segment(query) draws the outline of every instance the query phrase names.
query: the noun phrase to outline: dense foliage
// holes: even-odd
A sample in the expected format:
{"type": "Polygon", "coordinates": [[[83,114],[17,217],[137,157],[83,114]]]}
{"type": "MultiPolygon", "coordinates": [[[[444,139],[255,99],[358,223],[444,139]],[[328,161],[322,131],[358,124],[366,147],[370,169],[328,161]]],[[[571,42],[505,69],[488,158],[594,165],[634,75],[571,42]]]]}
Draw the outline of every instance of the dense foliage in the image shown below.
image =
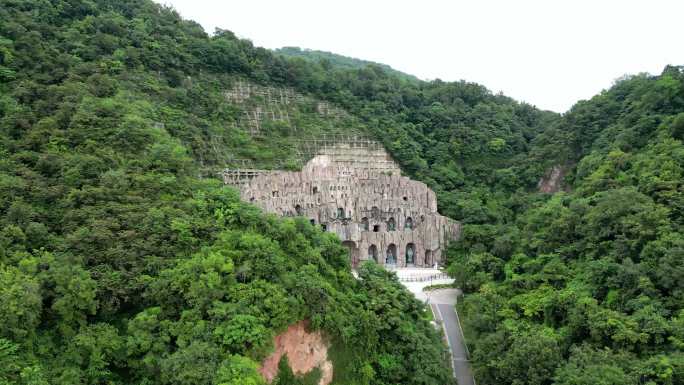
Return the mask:
{"type": "Polygon", "coordinates": [[[369,66],[376,66],[390,74],[406,80],[417,81],[419,79],[412,75],[404,73],[394,69],[388,65],[345,56],[325,51],[306,49],[302,49],[298,47],[283,47],[274,50],[277,54],[289,57],[296,57],[301,58],[315,62],[318,62],[325,67],[330,67],[332,66],[345,69],[363,69],[369,66]]]}
{"type": "MultiPolygon", "coordinates": [[[[684,202],[684,76],[682,68],[669,67],[659,76],[628,77],[589,101],[581,102],[563,116],[538,110],[469,82],[419,82],[378,66],[327,55],[272,53],[222,30],[209,37],[196,23],[183,20],[173,11],[146,0],[0,0],[0,237],[0,383],[261,384],[256,364],[270,350],[272,337],[294,321],[307,319],[331,337],[336,384],[447,384],[452,381],[440,339],[423,318],[423,310],[389,273],[367,264],[355,280],[338,240],[299,220],[278,220],[240,202],[236,194],[208,176],[235,157],[248,159],[265,168],[296,161],[296,138],[332,132],[363,132],[381,140],[407,173],[437,191],[441,212],[465,223],[463,239],[449,251],[450,270],[466,293],[460,305],[478,384],[682,384],[684,373],[684,239],[682,233],[684,202]],[[293,107],[291,123],[271,122],[262,127],[265,135],[252,138],[241,124],[242,107],[227,102],[224,93],[238,79],[273,87],[290,87],[314,100],[326,100],[350,113],[333,123],[315,114],[310,99],[293,107]],[[536,193],[537,182],[554,165],[567,170],[566,191],[552,195],[536,193]]],[[[278,384],[314,382],[291,375],[284,359],[278,384]]]]}
{"type": "MultiPolygon", "coordinates": [[[[219,136],[226,151],[241,151],[267,163],[278,149],[273,137],[258,142],[231,124],[239,112],[221,94],[231,75],[283,83],[296,73],[298,66],[222,31],[210,39],[196,23],[184,21],[174,12],[149,1],[0,1],[0,276],[0,384],[263,384],[256,367],[272,347],[272,338],[296,320],[309,319],[313,328],[323,329],[334,347],[335,384],[446,384],[452,381],[442,341],[424,315],[425,308],[403,289],[394,276],[372,265],[362,267],[359,280],[351,275],[345,250],[334,236],[321,232],[302,219],[279,220],[239,201],[237,194],[213,178],[199,179],[203,165],[221,162],[205,149],[208,138],[219,136]]],[[[284,385],[301,382],[283,373],[278,382],[284,385]]]]}
{"type": "Polygon", "coordinates": [[[478,384],[684,384],[684,211],[684,130],[684,68],[669,67],[659,76],[639,75],[623,79],[610,89],[588,101],[579,103],[556,125],[539,136],[539,151],[563,153],[562,158],[577,164],[567,181],[572,190],[541,198],[529,196],[527,209],[517,211],[512,219],[499,223],[467,226],[464,240],[452,252],[451,272],[467,293],[461,304],[478,384]]]}

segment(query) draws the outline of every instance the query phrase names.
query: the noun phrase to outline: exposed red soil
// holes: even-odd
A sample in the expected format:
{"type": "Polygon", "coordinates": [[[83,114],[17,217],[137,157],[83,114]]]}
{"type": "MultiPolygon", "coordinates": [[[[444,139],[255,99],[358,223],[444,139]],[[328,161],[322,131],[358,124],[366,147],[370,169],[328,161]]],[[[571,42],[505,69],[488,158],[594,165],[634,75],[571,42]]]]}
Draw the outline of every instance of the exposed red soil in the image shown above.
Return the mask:
{"type": "Polygon", "coordinates": [[[278,364],[282,356],[286,354],[292,371],[297,375],[303,375],[318,367],[321,372],[321,377],[318,385],[327,385],[333,380],[333,366],[331,361],[329,361],[327,356],[328,346],[323,337],[320,331],[306,331],[308,324],[305,320],[292,325],[284,332],[275,337],[275,351],[263,361],[260,371],[261,374],[268,383],[271,383],[278,373],[278,364]]]}

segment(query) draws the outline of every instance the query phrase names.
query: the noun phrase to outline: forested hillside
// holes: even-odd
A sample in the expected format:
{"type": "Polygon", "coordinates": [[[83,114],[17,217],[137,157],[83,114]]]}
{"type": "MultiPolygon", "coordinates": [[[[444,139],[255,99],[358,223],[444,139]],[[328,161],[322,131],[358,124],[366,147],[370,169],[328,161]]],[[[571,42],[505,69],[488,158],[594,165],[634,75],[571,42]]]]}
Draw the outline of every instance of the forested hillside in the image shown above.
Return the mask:
{"type": "MultiPolygon", "coordinates": [[[[451,384],[444,344],[424,317],[424,309],[389,274],[369,263],[360,270],[361,281],[353,278],[340,241],[298,219],[281,220],[261,213],[215,179],[218,169],[244,161],[257,168],[298,168],[297,139],[328,134],[364,134],[381,140],[410,177],[424,181],[437,192],[441,213],[465,223],[463,240],[450,250],[450,270],[466,293],[460,308],[479,384],[684,384],[684,278],[683,199],[684,75],[681,67],[669,67],[659,76],[635,75],[561,116],[533,108],[469,82],[418,82],[372,64],[349,66],[276,54],[222,30],[209,37],[198,24],[183,19],[174,11],[146,0],[0,0],[0,343],[0,384],[261,384],[256,368],[272,346],[272,337],[302,318],[327,334],[334,346],[335,384],[451,384]],[[555,165],[566,170],[565,193],[538,194],[538,181],[555,165]],[[238,91],[242,84],[285,95],[294,102],[272,102],[260,92],[243,99],[238,91]],[[272,117],[255,124],[251,117],[263,112],[272,117]]],[[[307,383],[286,373],[277,384],[307,383]]]]}
{"type": "Polygon", "coordinates": [[[684,384],[684,185],[684,67],[667,67],[660,76],[638,75],[622,79],[615,86],[590,100],[579,103],[554,126],[536,138],[535,148],[541,153],[555,153],[577,166],[568,180],[571,192],[541,198],[536,202],[528,197],[528,208],[516,212],[515,219],[503,223],[466,226],[464,240],[453,250],[450,271],[467,293],[460,307],[471,349],[477,380],[481,384],[684,384]]]}
{"type": "Polygon", "coordinates": [[[288,57],[296,57],[315,62],[319,62],[325,66],[333,66],[345,69],[362,69],[368,66],[377,66],[389,73],[403,79],[414,81],[419,81],[415,76],[398,71],[387,65],[380,63],[373,62],[356,58],[349,57],[325,51],[306,49],[302,49],[298,47],[283,47],[273,50],[278,54],[288,57]]]}
{"type": "MultiPolygon", "coordinates": [[[[272,348],[272,337],[302,318],[329,337],[336,384],[451,384],[445,344],[425,318],[425,309],[390,274],[372,265],[362,267],[359,281],[351,276],[347,253],[338,240],[301,219],[279,220],[239,201],[238,194],[204,172],[207,167],[224,165],[223,151],[267,167],[289,153],[287,138],[296,130],[311,135],[331,129],[364,128],[351,116],[342,116],[335,127],[313,111],[309,95],[291,107],[292,121],[263,127],[265,134],[252,137],[239,119],[255,99],[241,104],[229,102],[225,94],[239,79],[268,86],[300,86],[298,82],[315,84],[311,68],[277,57],[223,31],[210,39],[197,24],[182,20],[175,12],[148,1],[0,1],[0,333],[0,384],[262,384],[257,365],[272,348]]],[[[296,379],[286,371],[276,384],[312,383],[316,378],[296,379]]]]}

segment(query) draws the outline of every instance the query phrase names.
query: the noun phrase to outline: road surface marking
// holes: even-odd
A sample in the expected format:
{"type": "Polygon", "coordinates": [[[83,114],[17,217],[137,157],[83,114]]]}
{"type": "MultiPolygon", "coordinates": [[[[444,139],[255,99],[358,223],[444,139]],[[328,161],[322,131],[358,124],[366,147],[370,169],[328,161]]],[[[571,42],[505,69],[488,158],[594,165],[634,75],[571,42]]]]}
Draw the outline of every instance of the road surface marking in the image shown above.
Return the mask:
{"type": "MultiPolygon", "coordinates": [[[[454,355],[450,340],[446,328],[446,323],[439,308],[438,304],[434,304],[434,308],[436,308],[440,318],[444,335],[447,342],[451,358],[451,363],[453,375],[456,379],[456,369],[454,363],[454,355]]],[[[434,310],[433,313],[434,315],[434,310]]]]}

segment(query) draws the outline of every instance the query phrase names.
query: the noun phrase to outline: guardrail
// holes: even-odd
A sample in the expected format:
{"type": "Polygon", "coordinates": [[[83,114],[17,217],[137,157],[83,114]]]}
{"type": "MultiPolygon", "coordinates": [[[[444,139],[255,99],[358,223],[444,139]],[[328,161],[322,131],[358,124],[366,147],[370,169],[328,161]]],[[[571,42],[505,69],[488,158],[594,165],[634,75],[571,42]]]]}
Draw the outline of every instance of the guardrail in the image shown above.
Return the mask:
{"type": "Polygon", "coordinates": [[[422,282],[441,279],[449,279],[450,277],[445,273],[441,273],[437,274],[425,275],[405,276],[401,276],[397,278],[401,282],[422,282]]]}

